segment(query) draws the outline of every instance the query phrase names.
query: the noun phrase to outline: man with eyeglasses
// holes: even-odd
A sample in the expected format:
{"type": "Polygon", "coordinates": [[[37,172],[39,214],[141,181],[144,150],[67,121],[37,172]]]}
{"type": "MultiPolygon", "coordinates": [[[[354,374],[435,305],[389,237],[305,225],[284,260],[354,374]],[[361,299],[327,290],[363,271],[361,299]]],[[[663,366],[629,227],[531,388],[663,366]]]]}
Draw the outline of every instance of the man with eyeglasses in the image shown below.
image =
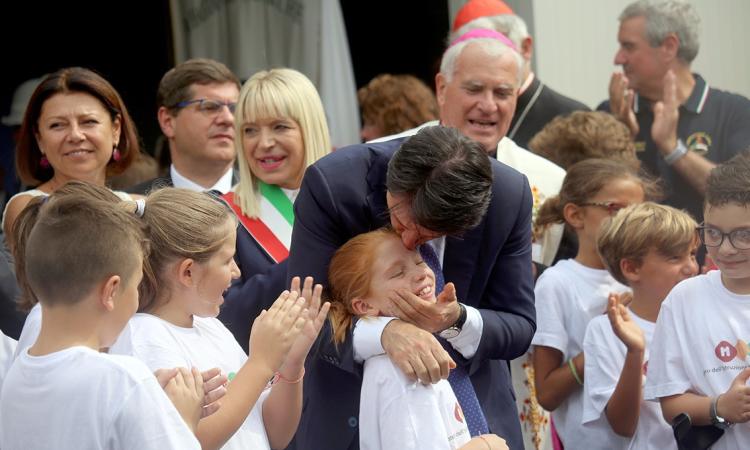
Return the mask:
{"type": "Polygon", "coordinates": [[[157,96],[159,124],[168,143],[171,160],[170,172],[165,176],[139,184],[127,190],[132,193],[145,194],[158,187],[172,186],[199,191],[218,191],[223,194],[229,192],[234,182],[233,164],[235,158],[234,135],[234,109],[239,96],[240,81],[223,63],[208,59],[196,58],[184,62],[169,70],[163,77],[159,85],[157,96]]]}

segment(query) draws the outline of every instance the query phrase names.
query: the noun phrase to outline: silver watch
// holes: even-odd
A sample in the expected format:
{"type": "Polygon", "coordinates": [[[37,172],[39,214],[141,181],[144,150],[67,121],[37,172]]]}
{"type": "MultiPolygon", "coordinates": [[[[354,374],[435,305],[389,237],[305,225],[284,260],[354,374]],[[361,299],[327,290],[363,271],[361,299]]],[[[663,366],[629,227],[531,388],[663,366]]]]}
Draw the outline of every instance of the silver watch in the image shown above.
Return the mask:
{"type": "Polygon", "coordinates": [[[717,405],[719,396],[712,398],[710,409],[710,417],[712,425],[720,429],[725,430],[732,426],[732,423],[717,414],[717,405]]]}
{"type": "Polygon", "coordinates": [[[466,308],[463,304],[459,303],[460,312],[458,318],[454,324],[438,333],[441,338],[448,339],[453,338],[457,336],[461,333],[463,325],[465,324],[467,316],[466,308]]]}

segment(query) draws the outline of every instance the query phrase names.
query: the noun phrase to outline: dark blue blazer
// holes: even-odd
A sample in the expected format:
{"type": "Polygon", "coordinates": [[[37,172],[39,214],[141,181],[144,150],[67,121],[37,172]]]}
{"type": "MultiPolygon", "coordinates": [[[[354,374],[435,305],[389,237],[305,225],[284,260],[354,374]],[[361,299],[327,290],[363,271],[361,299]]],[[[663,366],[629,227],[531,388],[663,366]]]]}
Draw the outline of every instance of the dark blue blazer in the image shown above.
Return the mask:
{"type": "MultiPolygon", "coordinates": [[[[456,352],[452,354],[457,363],[467,368],[492,432],[504,437],[513,449],[523,449],[520,426],[507,361],[527,352],[536,327],[531,266],[531,193],[525,176],[493,159],[493,196],[488,212],[480,224],[460,237],[447,237],[444,257],[444,278],[455,283],[459,301],[480,309],[483,320],[482,336],[476,355],[467,361],[456,352]]],[[[336,249],[355,235],[379,228],[389,222],[385,197],[385,180],[388,161],[403,140],[399,139],[377,144],[361,144],[338,150],[322,159],[307,169],[295,207],[295,218],[289,262],[289,275],[311,275],[325,284],[329,260],[336,249]]],[[[292,447],[299,449],[358,449],[358,415],[362,367],[354,362],[350,336],[337,348],[332,344],[330,328],[327,323],[307,361],[302,418],[292,447]]]]}
{"type": "Polygon", "coordinates": [[[254,320],[263,309],[268,309],[281,292],[286,289],[287,265],[287,260],[277,264],[266,254],[242,225],[238,223],[235,260],[241,272],[241,277],[234,281],[224,296],[225,302],[220,311],[218,318],[232,333],[247,354],[251,327],[254,320]]]}

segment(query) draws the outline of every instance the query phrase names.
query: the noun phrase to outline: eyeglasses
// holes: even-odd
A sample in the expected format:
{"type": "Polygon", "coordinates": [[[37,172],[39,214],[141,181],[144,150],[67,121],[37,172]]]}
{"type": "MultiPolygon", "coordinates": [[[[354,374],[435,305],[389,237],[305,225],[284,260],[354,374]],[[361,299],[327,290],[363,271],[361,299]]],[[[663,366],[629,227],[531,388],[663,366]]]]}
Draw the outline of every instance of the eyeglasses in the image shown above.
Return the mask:
{"type": "Polygon", "coordinates": [[[696,228],[698,229],[700,241],[707,247],[720,247],[723,243],[726,236],[729,240],[730,244],[737,250],[750,250],[750,229],[737,229],[727,233],[725,233],[713,227],[702,225],[696,228]]]}
{"type": "Polygon", "coordinates": [[[219,113],[225,105],[229,109],[230,113],[234,114],[236,107],[236,102],[223,102],[215,100],[205,99],[196,99],[194,100],[189,100],[180,102],[175,105],[175,108],[183,108],[193,104],[198,104],[197,110],[208,115],[215,115],[219,113]]]}
{"type": "Polygon", "coordinates": [[[582,203],[578,206],[593,206],[600,207],[606,209],[608,214],[612,216],[616,214],[620,210],[628,206],[628,205],[610,201],[607,202],[592,202],[582,203]]]}

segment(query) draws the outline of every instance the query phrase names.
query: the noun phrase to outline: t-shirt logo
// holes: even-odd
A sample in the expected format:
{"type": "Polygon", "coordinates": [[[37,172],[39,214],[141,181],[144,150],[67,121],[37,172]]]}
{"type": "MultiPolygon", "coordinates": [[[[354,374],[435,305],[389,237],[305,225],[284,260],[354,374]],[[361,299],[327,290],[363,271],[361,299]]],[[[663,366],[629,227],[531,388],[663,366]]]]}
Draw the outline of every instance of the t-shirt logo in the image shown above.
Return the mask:
{"type": "Polygon", "coordinates": [[[705,132],[696,132],[687,137],[685,143],[688,149],[702,156],[706,155],[710,149],[712,141],[711,137],[705,132]]]}
{"type": "Polygon", "coordinates": [[[744,361],[750,352],[750,349],[747,343],[740,338],[735,345],[733,345],[726,341],[721,341],[715,348],[715,356],[723,362],[727,363],[733,360],[737,357],[744,361]]]}
{"type": "Polygon", "coordinates": [[[457,421],[463,423],[465,422],[464,417],[464,415],[460,406],[458,402],[456,402],[454,409],[454,415],[457,421]]]}

